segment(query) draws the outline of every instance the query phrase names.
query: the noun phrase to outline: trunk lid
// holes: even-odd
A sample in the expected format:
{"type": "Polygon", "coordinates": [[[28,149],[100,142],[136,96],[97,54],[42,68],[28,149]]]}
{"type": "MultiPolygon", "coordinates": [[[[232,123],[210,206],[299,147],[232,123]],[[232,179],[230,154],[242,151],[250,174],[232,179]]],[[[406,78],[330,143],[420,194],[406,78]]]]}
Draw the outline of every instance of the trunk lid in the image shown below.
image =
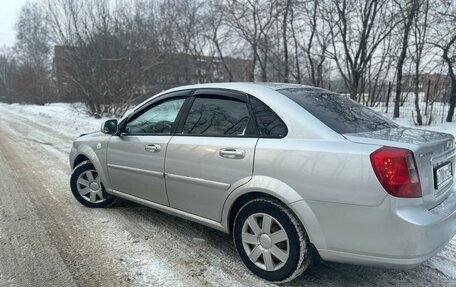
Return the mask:
{"type": "Polygon", "coordinates": [[[450,134],[402,127],[398,127],[374,131],[350,134],[343,134],[344,137],[353,142],[365,144],[370,144],[403,148],[411,150],[414,154],[422,188],[423,200],[427,208],[430,209],[434,207],[444,200],[450,193],[455,183],[454,175],[455,173],[455,149],[454,136],[450,134]],[[443,170],[450,168],[452,176],[446,180],[437,184],[437,178],[441,179],[443,170]]]}

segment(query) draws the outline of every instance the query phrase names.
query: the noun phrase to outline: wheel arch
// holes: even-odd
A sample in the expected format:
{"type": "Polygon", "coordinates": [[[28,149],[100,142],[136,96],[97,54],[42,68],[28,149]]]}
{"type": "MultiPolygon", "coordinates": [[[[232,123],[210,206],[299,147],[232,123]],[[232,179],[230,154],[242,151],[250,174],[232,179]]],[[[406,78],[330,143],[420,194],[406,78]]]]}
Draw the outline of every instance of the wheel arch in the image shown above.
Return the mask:
{"type": "Polygon", "coordinates": [[[270,199],[275,200],[283,204],[284,204],[282,201],[275,197],[269,194],[262,192],[251,191],[240,196],[235,200],[230,209],[228,216],[227,223],[227,227],[229,232],[232,233],[234,224],[234,221],[240,209],[248,202],[254,199],[259,198],[266,198],[270,199]]]}
{"type": "Polygon", "coordinates": [[[74,160],[72,167],[75,168],[80,164],[83,162],[87,161],[91,161],[90,160],[87,156],[83,154],[79,154],[79,156],[78,154],[74,160]]]}
{"type": "Polygon", "coordinates": [[[221,216],[221,224],[226,227],[227,231],[231,231],[230,221],[229,220],[233,213],[238,211],[240,209],[233,209],[234,207],[239,208],[239,204],[245,204],[246,200],[260,196],[271,198],[277,200],[287,206],[296,201],[302,200],[301,196],[287,184],[277,179],[266,176],[253,176],[247,183],[236,188],[229,193],[223,205],[221,216]]]}
{"type": "Polygon", "coordinates": [[[227,232],[232,233],[234,220],[241,207],[251,200],[259,197],[272,199],[277,201],[290,209],[297,217],[303,226],[312,245],[315,245],[316,249],[325,248],[326,242],[318,221],[314,213],[310,207],[300,194],[285,183],[279,180],[262,176],[254,176],[248,183],[233,191],[226,199],[222,213],[222,225],[226,227],[227,232]]]}
{"type": "Polygon", "coordinates": [[[96,152],[88,145],[81,145],[78,149],[76,154],[77,154],[73,162],[73,168],[77,167],[80,164],[85,161],[88,161],[94,165],[94,166],[101,178],[101,180],[107,192],[109,192],[109,190],[111,186],[109,178],[104,167],[105,167],[100,160],[96,152]]]}

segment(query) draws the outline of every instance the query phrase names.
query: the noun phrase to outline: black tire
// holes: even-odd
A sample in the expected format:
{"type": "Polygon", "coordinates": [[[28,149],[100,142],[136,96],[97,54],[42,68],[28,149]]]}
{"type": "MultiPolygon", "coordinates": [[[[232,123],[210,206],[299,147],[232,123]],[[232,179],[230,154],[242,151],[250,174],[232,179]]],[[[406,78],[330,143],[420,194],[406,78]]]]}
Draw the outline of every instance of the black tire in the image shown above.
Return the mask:
{"type": "Polygon", "coordinates": [[[251,272],[263,279],[277,283],[284,283],[292,280],[301,274],[307,269],[311,262],[309,248],[310,244],[306,233],[300,221],[291,210],[279,202],[274,200],[263,198],[265,199],[256,199],[249,202],[242,207],[236,216],[233,229],[234,242],[237,250],[242,260],[251,272]],[[278,270],[268,271],[257,266],[248,256],[244,247],[242,239],[243,226],[247,219],[252,215],[258,213],[263,213],[272,216],[281,226],[288,236],[288,258],[278,270]]]}
{"type": "Polygon", "coordinates": [[[70,183],[71,190],[74,197],[83,205],[87,207],[94,208],[103,208],[108,207],[114,204],[117,198],[117,197],[111,195],[106,192],[102,183],[101,184],[101,191],[105,200],[98,202],[90,202],[81,196],[78,190],[78,184],[77,182],[80,175],[88,171],[92,171],[97,172],[93,164],[89,162],[83,162],[74,169],[71,176],[70,183]]]}

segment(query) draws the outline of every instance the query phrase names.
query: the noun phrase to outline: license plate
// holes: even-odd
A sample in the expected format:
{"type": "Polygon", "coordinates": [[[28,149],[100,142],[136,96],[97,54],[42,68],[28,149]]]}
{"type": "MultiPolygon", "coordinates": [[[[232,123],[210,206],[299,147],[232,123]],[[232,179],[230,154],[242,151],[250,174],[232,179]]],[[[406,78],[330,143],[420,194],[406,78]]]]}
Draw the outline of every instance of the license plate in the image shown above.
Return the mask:
{"type": "Polygon", "coordinates": [[[434,169],[434,185],[435,189],[438,189],[443,185],[449,180],[451,179],[453,174],[452,170],[452,166],[451,162],[449,162],[441,165],[435,168],[434,169]]]}

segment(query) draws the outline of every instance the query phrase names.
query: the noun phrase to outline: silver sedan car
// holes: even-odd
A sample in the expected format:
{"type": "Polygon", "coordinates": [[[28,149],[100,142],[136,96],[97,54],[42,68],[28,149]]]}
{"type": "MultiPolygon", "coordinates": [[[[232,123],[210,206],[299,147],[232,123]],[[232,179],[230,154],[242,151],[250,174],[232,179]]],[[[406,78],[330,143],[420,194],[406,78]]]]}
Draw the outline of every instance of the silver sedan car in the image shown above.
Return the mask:
{"type": "Polygon", "coordinates": [[[261,278],[276,282],[288,282],[305,271],[313,260],[320,260],[387,267],[409,267],[417,265],[436,254],[449,242],[456,232],[455,152],[454,137],[448,134],[401,127],[371,110],[340,95],[323,89],[293,84],[220,83],[179,87],[160,93],[141,104],[119,121],[110,119],[104,123],[100,132],[81,136],[74,142],[70,155],[72,193],[79,202],[88,207],[107,207],[120,197],[233,234],[235,246],[246,267],[261,278]]]}

